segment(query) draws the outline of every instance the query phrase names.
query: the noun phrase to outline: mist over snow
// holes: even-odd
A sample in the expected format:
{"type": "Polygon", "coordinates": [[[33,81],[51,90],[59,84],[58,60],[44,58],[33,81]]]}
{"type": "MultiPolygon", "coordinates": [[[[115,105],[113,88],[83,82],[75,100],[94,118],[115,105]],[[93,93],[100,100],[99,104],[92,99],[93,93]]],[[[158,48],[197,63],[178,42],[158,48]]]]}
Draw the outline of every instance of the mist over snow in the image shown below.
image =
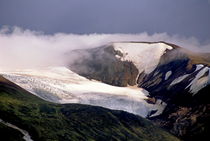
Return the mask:
{"type": "Polygon", "coordinates": [[[147,34],[146,32],[137,34],[85,34],[83,35],[73,34],[57,33],[53,35],[47,35],[41,32],[34,31],[22,29],[18,27],[3,27],[0,31],[0,69],[6,69],[29,68],[33,68],[51,66],[63,66],[68,61],[64,59],[64,54],[72,50],[77,49],[82,49],[98,47],[111,42],[130,41],[164,41],[175,44],[182,47],[195,51],[204,52],[210,52],[210,44],[206,43],[207,44],[200,43],[196,38],[192,37],[188,38],[177,35],[169,35],[166,33],[158,33],[151,35],[147,34]]]}

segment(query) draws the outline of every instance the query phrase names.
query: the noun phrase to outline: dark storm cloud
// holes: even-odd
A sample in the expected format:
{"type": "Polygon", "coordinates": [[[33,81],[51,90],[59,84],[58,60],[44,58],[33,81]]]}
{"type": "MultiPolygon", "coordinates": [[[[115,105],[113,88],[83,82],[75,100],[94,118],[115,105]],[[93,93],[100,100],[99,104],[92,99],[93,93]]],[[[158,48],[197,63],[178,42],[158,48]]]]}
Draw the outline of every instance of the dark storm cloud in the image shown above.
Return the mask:
{"type": "Polygon", "coordinates": [[[170,35],[176,34],[189,37],[193,36],[202,41],[210,40],[210,15],[209,17],[210,9],[210,5],[208,4],[208,0],[139,0],[0,0],[0,26],[6,25],[13,26],[18,26],[27,29],[42,31],[46,33],[56,33],[58,32],[83,34],[86,33],[137,33],[146,32],[150,34],[166,32],[170,35]]]}

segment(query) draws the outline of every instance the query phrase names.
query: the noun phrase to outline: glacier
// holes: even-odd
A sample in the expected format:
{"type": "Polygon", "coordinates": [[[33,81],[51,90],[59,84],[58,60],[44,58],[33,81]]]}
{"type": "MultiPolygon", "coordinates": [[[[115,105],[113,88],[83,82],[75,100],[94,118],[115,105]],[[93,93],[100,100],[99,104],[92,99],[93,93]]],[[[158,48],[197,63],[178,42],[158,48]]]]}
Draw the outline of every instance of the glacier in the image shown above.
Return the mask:
{"type": "Polygon", "coordinates": [[[30,92],[35,95],[43,99],[51,102],[64,104],[65,103],[76,103],[100,106],[111,109],[117,110],[121,110],[125,111],[145,117],[153,110],[157,110],[159,114],[162,112],[165,106],[158,103],[156,104],[150,104],[145,101],[147,98],[148,92],[145,90],[136,86],[134,87],[118,87],[110,85],[94,80],[90,80],[75,73],[65,67],[46,67],[48,68],[30,69],[25,69],[8,71],[0,71],[2,76],[30,92]]]}

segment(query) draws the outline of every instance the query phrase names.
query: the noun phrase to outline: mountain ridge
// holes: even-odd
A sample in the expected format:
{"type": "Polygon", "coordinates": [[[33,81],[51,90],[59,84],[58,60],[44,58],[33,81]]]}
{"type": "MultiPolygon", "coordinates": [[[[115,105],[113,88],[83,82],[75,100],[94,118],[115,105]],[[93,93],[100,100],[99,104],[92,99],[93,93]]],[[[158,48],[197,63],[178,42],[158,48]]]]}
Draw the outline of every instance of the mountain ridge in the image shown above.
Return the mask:
{"type": "MultiPolygon", "coordinates": [[[[133,85],[137,82],[138,86],[147,90],[152,103],[156,103],[160,99],[168,104],[162,114],[156,117],[152,117],[157,112],[153,110],[149,116],[147,117],[157,122],[159,125],[171,131],[171,133],[175,134],[185,140],[196,140],[200,138],[205,139],[201,136],[208,136],[209,131],[208,127],[204,123],[208,125],[209,113],[209,98],[207,89],[210,83],[210,53],[196,53],[180,47],[174,44],[163,42],[150,42],[152,43],[144,42],[134,42],[133,44],[140,44],[139,47],[144,46],[144,43],[152,45],[161,43],[172,47],[172,49],[165,49],[159,59],[156,67],[151,72],[140,71],[132,60],[120,60],[125,55],[130,55],[124,50],[116,50],[113,45],[108,44],[107,48],[112,48],[111,56],[115,59],[108,60],[109,64],[104,65],[103,60],[107,60],[106,56],[110,56],[102,53],[100,60],[96,57],[93,59],[85,58],[85,62],[84,64],[81,57],[76,67],[70,63],[69,68],[86,77],[92,79],[96,79],[109,84],[122,86],[133,85]],[[93,68],[93,71],[85,72],[77,72],[77,69],[73,70],[78,66],[87,66],[93,63],[97,65],[100,64],[99,68],[93,68]],[[123,63],[130,63],[134,68],[127,72],[122,71],[127,69],[123,67],[123,63]],[[137,68],[138,72],[133,73],[135,77],[130,77],[129,73],[130,73],[137,68]],[[191,135],[192,129],[196,129],[202,131],[191,135]],[[113,68],[109,73],[103,72],[108,68],[113,68]],[[109,81],[110,75],[111,78],[118,82],[109,81]],[[135,81],[135,83],[129,83],[129,81],[135,81]],[[179,110],[184,108],[186,112],[179,110]],[[122,67],[115,68],[118,65],[122,67]],[[176,114],[181,116],[172,116],[176,114]],[[124,79],[116,79],[119,77],[124,79]],[[196,102],[198,98],[200,102],[196,102]],[[179,118],[179,121],[174,119],[179,118]],[[177,113],[184,113],[181,115],[177,113]],[[199,124],[204,125],[200,127],[199,124]],[[104,79],[105,76],[108,80],[104,79]]],[[[92,51],[91,49],[87,51],[91,57],[92,51]]],[[[100,49],[106,52],[106,46],[100,49]]],[[[125,42],[125,44],[132,44],[131,42],[125,42]]],[[[148,53],[156,51],[152,49],[148,53]]],[[[145,54],[145,51],[140,52],[139,53],[145,54]]],[[[121,43],[122,48],[124,48],[123,43],[121,43]]],[[[137,47],[133,48],[135,52],[137,47]]],[[[138,57],[132,56],[136,59],[138,57]]],[[[145,65],[151,65],[150,63],[145,65]]],[[[131,52],[130,56],[133,55],[131,52]]]]}

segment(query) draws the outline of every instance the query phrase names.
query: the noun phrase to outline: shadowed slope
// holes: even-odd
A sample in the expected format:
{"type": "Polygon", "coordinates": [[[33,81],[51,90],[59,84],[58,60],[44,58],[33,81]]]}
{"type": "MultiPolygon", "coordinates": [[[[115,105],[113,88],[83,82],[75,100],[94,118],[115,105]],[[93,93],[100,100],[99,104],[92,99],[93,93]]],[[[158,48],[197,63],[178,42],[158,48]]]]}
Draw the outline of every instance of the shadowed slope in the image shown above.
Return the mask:
{"type": "Polygon", "coordinates": [[[61,105],[55,104],[42,100],[19,87],[12,83],[6,80],[2,77],[0,77],[0,118],[17,126],[29,132],[33,139],[41,141],[62,140],[60,141],[71,140],[75,141],[78,140],[82,141],[93,140],[103,141],[110,140],[137,140],[148,141],[152,140],[169,141],[174,141],[178,139],[166,132],[156,127],[148,121],[138,116],[121,111],[114,111],[99,107],[75,104],[71,104],[61,105]]]}

